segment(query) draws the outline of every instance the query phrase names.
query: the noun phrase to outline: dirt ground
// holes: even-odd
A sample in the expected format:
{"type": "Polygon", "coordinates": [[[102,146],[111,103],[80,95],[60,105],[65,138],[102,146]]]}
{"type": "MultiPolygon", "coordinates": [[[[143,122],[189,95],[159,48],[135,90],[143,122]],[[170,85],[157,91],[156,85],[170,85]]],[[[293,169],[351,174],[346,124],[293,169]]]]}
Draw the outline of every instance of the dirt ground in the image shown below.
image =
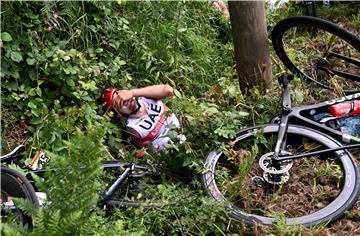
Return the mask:
{"type": "Polygon", "coordinates": [[[324,231],[321,235],[332,235],[336,236],[343,235],[351,236],[360,235],[360,201],[358,200],[356,205],[350,210],[346,212],[345,217],[337,221],[331,225],[326,229],[324,231]]]}

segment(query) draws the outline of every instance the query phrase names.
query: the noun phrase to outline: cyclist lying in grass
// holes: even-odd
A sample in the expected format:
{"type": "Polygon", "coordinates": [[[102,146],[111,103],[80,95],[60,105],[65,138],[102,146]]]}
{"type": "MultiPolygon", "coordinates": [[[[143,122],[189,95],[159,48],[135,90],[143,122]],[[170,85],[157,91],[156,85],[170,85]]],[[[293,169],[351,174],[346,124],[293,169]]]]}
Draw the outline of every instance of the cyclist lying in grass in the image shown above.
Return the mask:
{"type": "MultiPolygon", "coordinates": [[[[174,141],[170,136],[170,132],[172,128],[179,128],[180,124],[174,113],[166,114],[169,109],[161,100],[174,94],[172,86],[166,85],[161,85],[155,85],[128,90],[121,90],[114,88],[108,88],[102,95],[102,99],[105,104],[106,111],[112,110],[127,118],[128,141],[133,144],[136,148],[141,148],[150,142],[154,151],[158,152],[166,150],[166,144],[173,143],[174,141]]],[[[175,138],[178,138],[180,143],[186,140],[186,136],[180,134],[175,138]]]]}

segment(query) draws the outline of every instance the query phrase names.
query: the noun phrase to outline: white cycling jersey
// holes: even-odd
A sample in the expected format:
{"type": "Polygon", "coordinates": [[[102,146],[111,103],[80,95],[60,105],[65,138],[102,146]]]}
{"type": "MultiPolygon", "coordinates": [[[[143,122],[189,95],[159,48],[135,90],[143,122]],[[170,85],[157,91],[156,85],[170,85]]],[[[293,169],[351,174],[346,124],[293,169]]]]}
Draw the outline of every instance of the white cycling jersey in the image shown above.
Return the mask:
{"type": "MultiPolygon", "coordinates": [[[[152,143],[152,148],[156,151],[166,150],[165,144],[172,143],[171,139],[168,135],[171,128],[179,128],[180,124],[176,116],[172,113],[168,114],[164,114],[169,108],[160,100],[156,100],[140,97],[139,99],[139,103],[145,106],[148,114],[142,117],[138,118],[128,118],[128,122],[127,127],[131,129],[142,144],[152,143]]],[[[184,135],[180,134],[179,137],[181,143],[186,140],[184,135]]]]}

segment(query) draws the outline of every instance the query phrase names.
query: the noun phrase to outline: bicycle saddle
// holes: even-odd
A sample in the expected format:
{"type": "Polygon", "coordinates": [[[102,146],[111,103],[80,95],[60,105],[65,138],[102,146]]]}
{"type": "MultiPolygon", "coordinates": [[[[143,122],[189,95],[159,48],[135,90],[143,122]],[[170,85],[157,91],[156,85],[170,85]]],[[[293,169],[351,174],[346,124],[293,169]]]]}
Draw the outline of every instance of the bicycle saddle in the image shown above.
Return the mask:
{"type": "Polygon", "coordinates": [[[3,163],[7,163],[7,164],[12,162],[16,160],[22,155],[25,150],[25,146],[24,145],[20,145],[15,148],[9,153],[0,157],[0,162],[3,163]]]}

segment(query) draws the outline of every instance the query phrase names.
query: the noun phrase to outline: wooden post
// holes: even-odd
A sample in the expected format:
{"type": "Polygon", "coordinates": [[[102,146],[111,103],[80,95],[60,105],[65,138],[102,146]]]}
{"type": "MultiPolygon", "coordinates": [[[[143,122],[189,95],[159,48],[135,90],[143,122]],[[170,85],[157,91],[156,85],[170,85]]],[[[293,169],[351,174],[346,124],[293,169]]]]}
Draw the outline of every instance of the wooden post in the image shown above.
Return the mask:
{"type": "Polygon", "coordinates": [[[268,41],[268,37],[266,21],[264,1],[228,1],[234,43],[236,66],[241,91],[247,94],[247,91],[255,86],[259,86],[263,93],[265,93],[265,89],[270,86],[270,82],[272,78],[271,63],[268,41]]]}

